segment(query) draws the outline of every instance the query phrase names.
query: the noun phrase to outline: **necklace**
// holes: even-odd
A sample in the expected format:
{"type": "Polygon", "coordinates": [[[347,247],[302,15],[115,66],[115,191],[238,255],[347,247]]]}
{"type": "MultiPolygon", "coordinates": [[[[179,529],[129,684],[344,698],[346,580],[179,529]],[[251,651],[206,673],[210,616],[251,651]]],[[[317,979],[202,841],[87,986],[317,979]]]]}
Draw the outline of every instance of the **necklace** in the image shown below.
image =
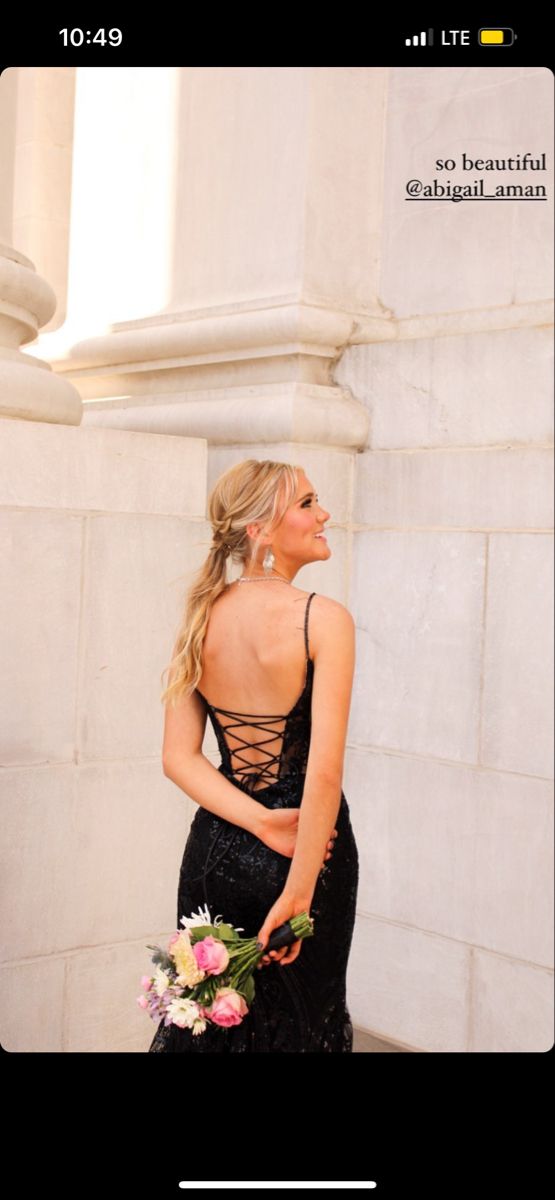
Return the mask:
{"type": "Polygon", "coordinates": [[[255,577],[241,576],[235,581],[239,583],[265,581],[284,581],[291,586],[291,582],[283,577],[278,575],[273,576],[259,576],[255,577]]]}

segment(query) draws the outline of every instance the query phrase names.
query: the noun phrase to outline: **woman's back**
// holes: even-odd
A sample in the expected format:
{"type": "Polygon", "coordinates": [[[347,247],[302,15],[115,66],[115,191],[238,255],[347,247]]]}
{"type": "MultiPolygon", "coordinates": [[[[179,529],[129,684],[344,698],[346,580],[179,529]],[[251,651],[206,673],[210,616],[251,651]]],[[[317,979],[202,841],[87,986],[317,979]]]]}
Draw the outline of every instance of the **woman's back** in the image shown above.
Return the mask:
{"type": "Polygon", "coordinates": [[[210,650],[206,651],[208,632],[205,638],[202,683],[208,677],[208,684],[196,690],[206,704],[220,747],[224,768],[236,782],[240,781],[252,792],[267,789],[285,775],[304,774],[310,741],[310,717],[313,669],[308,636],[309,612],[315,593],[307,594],[291,587],[292,595],[257,598],[222,595],[216,622],[212,625],[215,609],[211,613],[210,650]],[[291,680],[296,678],[300,665],[303,678],[293,695],[291,680]],[[303,648],[303,660],[299,662],[299,641],[303,648]]]}
{"type": "MultiPolygon", "coordinates": [[[[203,672],[197,689],[210,705],[245,714],[288,714],[293,707],[305,684],[306,652],[304,635],[305,615],[310,593],[289,585],[280,587],[260,582],[243,584],[233,583],[218,598],[211,611],[203,646],[203,672]]],[[[335,602],[313,595],[310,611],[309,653],[312,659],[320,610],[335,602]]]]}

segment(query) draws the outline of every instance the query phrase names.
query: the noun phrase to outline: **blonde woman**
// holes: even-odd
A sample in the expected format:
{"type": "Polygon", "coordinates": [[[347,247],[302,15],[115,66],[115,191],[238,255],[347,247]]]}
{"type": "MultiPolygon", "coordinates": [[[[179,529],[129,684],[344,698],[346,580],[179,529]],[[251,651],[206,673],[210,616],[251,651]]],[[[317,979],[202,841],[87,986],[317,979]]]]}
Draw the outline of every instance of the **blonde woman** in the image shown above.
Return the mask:
{"type": "Polygon", "coordinates": [[[303,910],[314,919],[314,935],[264,956],[257,973],[255,1000],[242,1023],[226,1028],[208,1023],[202,1036],[161,1020],[148,1052],[352,1052],[352,1025],[346,1003],[346,972],[353,931],[358,880],[358,852],[341,783],[354,669],[354,621],[342,604],[296,587],[293,581],[303,566],[331,558],[324,531],[329,517],[301,466],[249,459],[233,466],[218,479],[208,499],[213,538],[206,562],[193,581],[162,697],[166,707],[163,753],[164,773],[199,805],[185,846],[178,887],[177,924],[202,906],[266,945],[273,930],[303,910]],[[214,729],[222,758],[216,769],[201,752],[208,718],[214,729]],[[228,557],[241,567],[241,575],[230,584],[226,581],[228,557]]]}

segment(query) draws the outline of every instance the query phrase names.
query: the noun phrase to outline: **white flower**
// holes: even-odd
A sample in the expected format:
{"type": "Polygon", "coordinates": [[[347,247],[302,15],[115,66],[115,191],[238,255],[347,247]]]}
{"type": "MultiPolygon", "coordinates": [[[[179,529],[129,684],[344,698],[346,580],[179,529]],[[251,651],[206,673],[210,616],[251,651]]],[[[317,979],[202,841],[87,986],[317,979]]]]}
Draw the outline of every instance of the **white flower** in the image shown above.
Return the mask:
{"type": "MultiPolygon", "coordinates": [[[[183,915],[179,922],[184,925],[186,929],[197,927],[203,925],[208,925],[216,928],[223,923],[223,915],[219,913],[213,921],[207,905],[205,904],[202,909],[199,905],[198,914],[193,914],[188,918],[183,915]]],[[[244,927],[235,927],[231,926],[231,928],[235,928],[237,932],[244,932],[244,927]]],[[[224,923],[229,924],[229,922],[224,923]]]]}
{"type": "Polygon", "coordinates": [[[204,904],[204,913],[199,905],[198,915],[193,914],[188,918],[184,916],[181,919],[180,923],[184,925],[186,929],[197,927],[201,925],[212,925],[213,923],[211,919],[208,907],[204,904]]]}
{"type": "Polygon", "coordinates": [[[168,975],[158,966],[156,969],[153,979],[153,987],[157,995],[161,997],[166,990],[168,989],[170,982],[168,975]]]}
{"type": "Polygon", "coordinates": [[[181,1028],[193,1028],[200,1018],[200,1008],[196,1002],[188,998],[174,999],[168,1006],[167,1012],[173,1022],[181,1028]]]}

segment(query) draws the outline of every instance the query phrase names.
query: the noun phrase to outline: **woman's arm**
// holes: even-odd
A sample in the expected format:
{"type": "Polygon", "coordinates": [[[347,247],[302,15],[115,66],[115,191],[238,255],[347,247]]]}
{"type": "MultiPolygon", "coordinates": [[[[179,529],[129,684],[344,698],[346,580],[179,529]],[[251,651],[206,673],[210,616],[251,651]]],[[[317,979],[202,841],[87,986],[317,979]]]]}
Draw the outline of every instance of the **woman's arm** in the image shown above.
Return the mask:
{"type": "MultiPolygon", "coordinates": [[[[257,837],[261,837],[263,816],[268,812],[261,803],[251,798],[227,779],[209,761],[202,752],[207,720],[206,705],[196,690],[182,697],[176,706],[167,705],[165,711],[162,763],[164,774],[174,782],[192,799],[201,806],[230,822],[246,829],[257,837]]],[[[173,651],[172,660],[177,650],[177,642],[173,651]]],[[[168,680],[173,680],[173,669],[168,680]]]]}
{"type": "Polygon", "coordinates": [[[311,739],[294,855],[284,889],[287,894],[305,901],[312,898],[325,855],[327,843],[336,822],[341,802],[343,767],[354,672],[355,650],[355,623],[347,608],[337,602],[329,600],[316,634],[315,623],[313,639],[314,675],[311,720],[311,739]]]}
{"type": "Polygon", "coordinates": [[[284,885],[284,893],[302,901],[303,909],[311,903],[331,835],[335,828],[341,801],[341,783],[328,780],[323,777],[319,780],[313,776],[309,789],[305,788],[300,813],[295,849],[289,873],[284,885]]]}
{"type": "MultiPolygon", "coordinates": [[[[309,912],[322,863],[325,859],[325,849],[340,808],[344,756],[354,671],[355,647],[355,629],[354,620],[348,610],[336,602],[328,600],[317,637],[313,623],[313,654],[315,666],[312,701],[311,740],[294,854],[283,890],[270,910],[257,936],[264,948],[273,930],[303,911],[309,912]]],[[[303,941],[299,939],[283,950],[272,952],[272,958],[284,965],[294,962],[301,950],[303,941]]],[[[261,963],[269,963],[269,956],[264,956],[261,963]]]]}
{"type": "Polygon", "coordinates": [[[180,787],[187,795],[202,807],[231,823],[246,829],[258,838],[262,834],[267,810],[261,803],[247,796],[240,788],[236,787],[216,769],[200,751],[181,759],[165,760],[163,766],[164,774],[180,787]]]}

